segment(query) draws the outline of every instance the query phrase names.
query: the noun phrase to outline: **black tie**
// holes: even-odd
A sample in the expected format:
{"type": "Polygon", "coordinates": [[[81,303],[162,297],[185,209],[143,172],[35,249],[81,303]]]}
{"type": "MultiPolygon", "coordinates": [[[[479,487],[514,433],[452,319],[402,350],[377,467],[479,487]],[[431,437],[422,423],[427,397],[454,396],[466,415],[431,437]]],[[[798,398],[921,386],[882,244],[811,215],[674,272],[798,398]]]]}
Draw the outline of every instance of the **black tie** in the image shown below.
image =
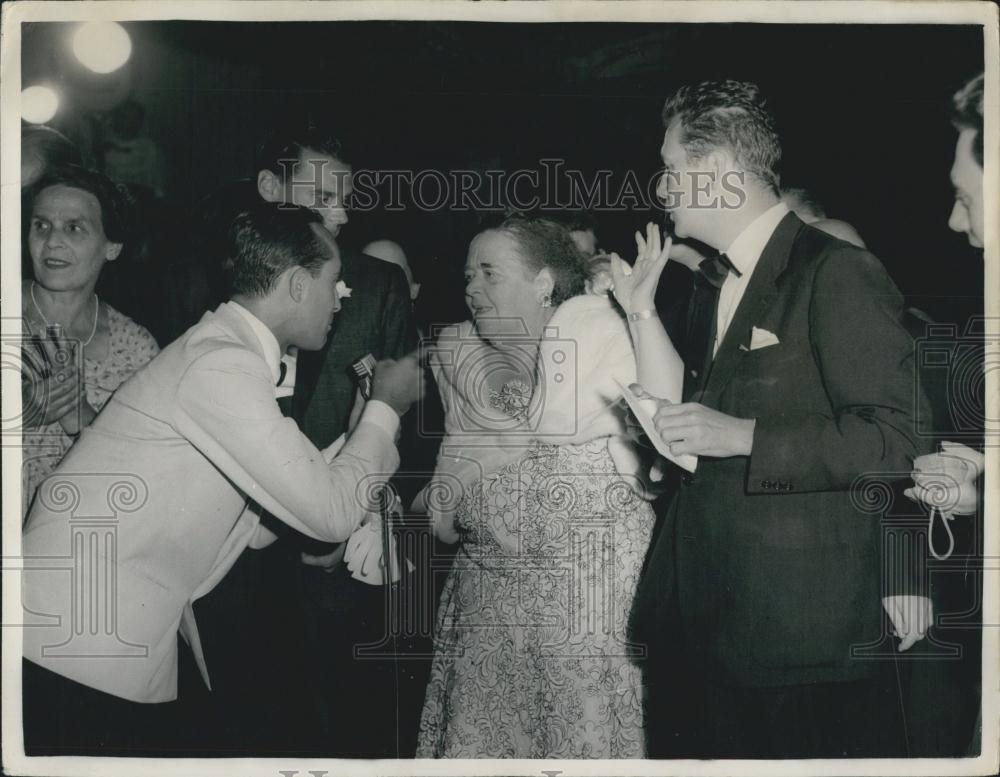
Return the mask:
{"type": "Polygon", "coordinates": [[[730,258],[724,253],[720,253],[715,256],[704,260],[699,264],[698,273],[702,281],[706,281],[717,289],[721,288],[730,271],[738,277],[741,277],[742,273],[732,262],[730,258]]]}
{"type": "MultiPolygon", "coordinates": [[[[686,389],[699,386],[704,378],[704,373],[711,361],[711,347],[716,327],[717,309],[720,291],[727,276],[731,271],[739,277],[741,273],[732,263],[728,256],[721,253],[701,262],[694,278],[694,289],[689,308],[687,342],[685,362],[686,367],[685,384],[686,389]]],[[[691,390],[685,390],[685,398],[689,397],[691,390]]]]}
{"type": "MultiPolygon", "coordinates": [[[[284,416],[292,416],[293,402],[293,396],[282,396],[276,400],[284,416]]],[[[287,373],[287,363],[281,360],[279,368],[279,378],[276,384],[276,387],[281,385],[285,380],[287,373]]]]}

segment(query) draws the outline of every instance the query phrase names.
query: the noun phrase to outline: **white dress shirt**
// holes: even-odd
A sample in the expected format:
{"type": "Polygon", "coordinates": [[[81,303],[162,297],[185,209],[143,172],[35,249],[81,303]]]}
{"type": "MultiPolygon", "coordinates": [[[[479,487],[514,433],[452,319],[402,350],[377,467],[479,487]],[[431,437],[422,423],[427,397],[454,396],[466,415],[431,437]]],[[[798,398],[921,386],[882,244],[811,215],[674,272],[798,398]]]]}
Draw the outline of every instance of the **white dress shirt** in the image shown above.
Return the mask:
{"type": "Polygon", "coordinates": [[[716,335],[713,346],[713,358],[722,341],[749,284],[750,280],[765,247],[780,222],[790,210],[782,201],[760,215],[743,230],[724,252],[736,268],[740,271],[741,275],[729,272],[720,291],[717,312],[717,324],[716,335]]]}

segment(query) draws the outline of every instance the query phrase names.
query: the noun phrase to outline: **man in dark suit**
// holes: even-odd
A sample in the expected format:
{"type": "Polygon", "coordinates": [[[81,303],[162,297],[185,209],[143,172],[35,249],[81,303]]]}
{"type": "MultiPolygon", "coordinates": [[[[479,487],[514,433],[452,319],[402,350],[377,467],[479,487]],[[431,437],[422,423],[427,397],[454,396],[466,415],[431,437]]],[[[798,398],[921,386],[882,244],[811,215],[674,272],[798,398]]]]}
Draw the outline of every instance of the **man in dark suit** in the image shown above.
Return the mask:
{"type": "Polygon", "coordinates": [[[692,237],[723,253],[702,263],[689,315],[684,404],[660,403],[655,419],[658,432],[674,453],[698,455],[697,472],[683,478],[650,556],[638,596],[638,622],[650,647],[650,745],[653,755],[675,754],[676,719],[688,718],[701,740],[680,745],[689,756],[778,758],[865,756],[892,750],[890,722],[900,703],[877,682],[879,661],[863,660],[864,648],[884,641],[883,604],[905,649],[922,636],[929,613],[928,600],[906,595],[905,581],[884,587],[880,516],[859,494],[857,484],[901,477],[922,450],[915,431],[912,341],[900,324],[902,298],[875,256],[805,225],[780,202],[775,171],[781,153],[774,124],[755,85],[726,80],[681,88],[664,106],[663,174],[658,188],[679,237],[692,237]],[[678,676],[699,678],[688,699],[673,697],[678,676]],[[677,705],[699,701],[703,715],[677,705]]]}
{"type": "MultiPolygon", "coordinates": [[[[356,647],[381,642],[387,631],[384,588],[355,581],[343,563],[344,545],[326,545],[297,536],[302,564],[297,572],[306,631],[306,669],[310,676],[319,725],[318,734],[310,749],[339,756],[395,756],[394,718],[397,702],[393,660],[357,657],[356,647]]],[[[336,440],[347,428],[359,385],[351,366],[369,352],[378,359],[400,357],[415,346],[409,287],[400,267],[356,251],[342,250],[342,278],[348,291],[340,318],[326,348],[313,353],[302,352],[297,359],[292,414],[309,440],[336,440]]],[[[257,189],[262,199],[307,205],[319,212],[328,231],[336,238],[348,220],[347,206],[352,192],[352,168],[341,140],[308,127],[305,131],[277,133],[263,146],[258,162],[257,189]]]]}
{"type": "MultiPolygon", "coordinates": [[[[913,754],[923,757],[950,757],[979,754],[981,743],[981,689],[984,520],[982,509],[985,466],[985,395],[979,393],[974,404],[953,403],[955,382],[968,380],[968,366],[961,370],[924,370],[921,375],[933,408],[933,430],[942,450],[919,457],[914,463],[913,487],[904,492],[929,514],[933,508],[956,519],[950,522],[951,542],[939,523],[933,534],[947,561],[929,563],[928,584],[939,620],[926,651],[920,651],[903,676],[909,728],[918,744],[913,754]],[[956,646],[960,648],[958,656],[950,653],[956,646]]],[[[955,198],[948,225],[952,230],[965,235],[972,248],[983,249],[986,229],[983,170],[983,128],[984,74],[977,75],[953,96],[952,121],[958,133],[950,176],[955,198]]],[[[972,364],[968,357],[977,354],[982,375],[987,327],[959,326],[965,337],[957,338],[948,326],[932,328],[935,323],[921,313],[922,320],[913,317],[915,334],[928,346],[955,353],[961,340],[965,357],[956,363],[972,364]]],[[[981,317],[981,307],[972,320],[981,317]]]]}

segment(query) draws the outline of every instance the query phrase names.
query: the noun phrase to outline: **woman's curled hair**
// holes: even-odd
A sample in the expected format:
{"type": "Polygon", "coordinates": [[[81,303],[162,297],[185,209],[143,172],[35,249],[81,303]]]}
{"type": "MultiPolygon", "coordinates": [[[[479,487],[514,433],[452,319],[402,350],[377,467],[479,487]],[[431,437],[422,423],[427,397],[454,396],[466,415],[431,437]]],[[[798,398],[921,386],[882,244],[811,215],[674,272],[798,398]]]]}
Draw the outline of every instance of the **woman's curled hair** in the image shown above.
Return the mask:
{"type": "Polygon", "coordinates": [[[55,186],[63,186],[88,192],[96,198],[100,206],[102,225],[106,238],[113,243],[127,243],[133,232],[134,200],[125,185],[116,183],[98,171],[75,165],[66,165],[50,169],[37,180],[26,194],[29,215],[33,207],[34,201],[43,190],[55,186]]]}
{"type": "Polygon", "coordinates": [[[558,305],[567,299],[584,293],[588,274],[586,262],[565,227],[549,219],[519,215],[509,215],[494,229],[511,235],[517,243],[526,266],[535,274],[545,268],[551,273],[554,283],[551,299],[553,305],[558,305]]]}

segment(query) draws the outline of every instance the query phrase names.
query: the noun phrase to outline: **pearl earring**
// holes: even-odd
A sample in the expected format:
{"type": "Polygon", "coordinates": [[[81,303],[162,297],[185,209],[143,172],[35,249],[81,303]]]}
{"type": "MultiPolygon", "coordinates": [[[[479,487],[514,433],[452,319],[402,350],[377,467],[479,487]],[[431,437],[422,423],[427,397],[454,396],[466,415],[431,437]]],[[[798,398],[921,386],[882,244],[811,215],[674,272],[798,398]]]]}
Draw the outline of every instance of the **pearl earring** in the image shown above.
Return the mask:
{"type": "Polygon", "coordinates": [[[541,298],[541,308],[548,308],[552,306],[551,294],[547,293],[541,298]]]}

